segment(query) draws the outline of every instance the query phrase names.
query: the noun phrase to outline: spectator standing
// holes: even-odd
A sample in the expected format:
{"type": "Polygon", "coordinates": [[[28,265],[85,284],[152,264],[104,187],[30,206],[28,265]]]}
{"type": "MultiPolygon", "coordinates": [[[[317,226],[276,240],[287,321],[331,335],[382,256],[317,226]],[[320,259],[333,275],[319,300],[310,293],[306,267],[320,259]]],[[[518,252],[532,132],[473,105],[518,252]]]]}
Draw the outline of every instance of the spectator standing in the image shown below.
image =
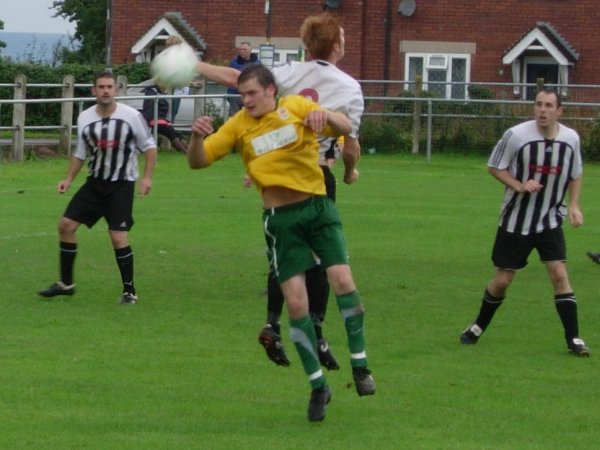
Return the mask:
{"type": "MultiPolygon", "coordinates": [[[[252,48],[249,42],[245,41],[240,43],[238,50],[238,55],[230,62],[229,66],[240,71],[248,64],[253,63],[258,63],[258,56],[252,53],[252,48]]],[[[232,116],[238,112],[241,108],[242,104],[237,87],[229,86],[226,93],[233,96],[228,98],[229,108],[229,115],[232,116]]]]}

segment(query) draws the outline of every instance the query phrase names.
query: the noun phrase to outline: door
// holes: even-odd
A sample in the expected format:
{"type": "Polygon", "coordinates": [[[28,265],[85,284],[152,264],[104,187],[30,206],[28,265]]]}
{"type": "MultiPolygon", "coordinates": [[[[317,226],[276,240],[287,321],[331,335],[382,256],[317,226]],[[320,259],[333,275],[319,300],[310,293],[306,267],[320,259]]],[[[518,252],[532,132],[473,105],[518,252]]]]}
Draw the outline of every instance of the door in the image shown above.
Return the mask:
{"type": "MultiPolygon", "coordinates": [[[[525,82],[528,84],[532,83],[535,84],[539,78],[543,78],[545,84],[558,84],[558,64],[544,64],[528,63],[526,69],[526,78],[525,82]]],[[[527,86],[526,97],[529,100],[534,100],[536,92],[536,86],[527,86]]]]}

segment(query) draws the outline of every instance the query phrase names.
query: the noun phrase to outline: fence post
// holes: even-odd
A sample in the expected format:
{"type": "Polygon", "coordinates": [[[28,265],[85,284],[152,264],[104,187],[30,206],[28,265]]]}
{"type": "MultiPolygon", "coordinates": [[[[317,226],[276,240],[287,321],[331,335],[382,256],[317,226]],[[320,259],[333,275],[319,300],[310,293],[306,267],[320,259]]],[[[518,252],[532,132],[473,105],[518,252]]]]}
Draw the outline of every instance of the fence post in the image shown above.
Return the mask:
{"type": "MultiPolygon", "coordinates": [[[[194,98],[194,109],[193,118],[199,117],[206,114],[205,107],[205,98],[194,98]]],[[[205,87],[206,89],[206,84],[204,80],[199,80],[191,83],[190,93],[195,94],[204,95],[206,92],[205,87]]]]}
{"type": "MultiPolygon", "coordinates": [[[[62,102],[61,105],[61,123],[60,121],[61,128],[59,136],[59,148],[63,150],[67,156],[71,156],[71,145],[73,122],[73,101],[69,102],[62,102]]],[[[74,75],[66,75],[63,80],[62,98],[74,98],[74,75]]]]}
{"type": "MultiPolygon", "coordinates": [[[[422,103],[419,101],[415,101],[414,104],[413,116],[412,139],[412,154],[418,154],[419,152],[420,141],[421,127],[421,117],[422,103]]],[[[415,82],[415,95],[417,98],[421,96],[423,81],[421,76],[417,76],[415,82]]]]}
{"type": "Polygon", "coordinates": [[[117,78],[117,85],[118,89],[117,96],[122,97],[120,96],[124,97],[127,96],[128,82],[127,76],[123,75],[118,75],[117,78]]]}
{"type": "MultiPolygon", "coordinates": [[[[13,127],[12,148],[11,159],[16,162],[24,162],[24,143],[26,108],[26,104],[24,103],[15,103],[13,110],[13,127]]],[[[14,100],[23,100],[26,98],[27,82],[27,77],[23,74],[19,74],[15,77],[14,100]]]]}

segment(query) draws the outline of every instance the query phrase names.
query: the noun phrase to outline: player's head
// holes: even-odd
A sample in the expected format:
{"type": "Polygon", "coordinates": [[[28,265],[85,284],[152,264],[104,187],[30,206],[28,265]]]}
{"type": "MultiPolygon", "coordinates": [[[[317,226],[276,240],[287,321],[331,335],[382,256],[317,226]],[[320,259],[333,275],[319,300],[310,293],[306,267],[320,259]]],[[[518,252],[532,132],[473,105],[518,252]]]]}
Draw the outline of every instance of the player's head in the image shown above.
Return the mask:
{"type": "Polygon", "coordinates": [[[300,30],[302,41],[313,59],[331,60],[332,58],[336,61],[340,59],[344,56],[344,47],[345,43],[344,36],[344,32],[339,22],[336,17],[329,13],[321,13],[321,14],[310,16],[305,19],[300,30]]]}
{"type": "Polygon", "coordinates": [[[96,98],[98,103],[104,105],[110,104],[114,102],[117,91],[116,77],[112,71],[107,70],[98,73],[95,75],[94,84],[92,88],[92,93],[96,98]]]}
{"type": "Polygon", "coordinates": [[[94,85],[98,84],[99,79],[105,79],[107,78],[112,79],[116,86],[116,75],[110,70],[105,70],[95,73],[94,78],[94,85]]]}
{"type": "Polygon", "coordinates": [[[277,92],[275,81],[273,73],[266,67],[259,63],[246,65],[241,72],[238,79],[238,89],[244,106],[250,115],[257,118],[261,117],[265,114],[274,110],[276,105],[275,97],[277,92]]]}
{"type": "Polygon", "coordinates": [[[547,87],[545,87],[538,91],[536,95],[536,99],[539,94],[551,95],[555,97],[556,105],[558,108],[562,107],[562,100],[560,95],[559,94],[555,89],[547,87]]]}
{"type": "Polygon", "coordinates": [[[561,97],[554,89],[544,88],[536,94],[534,106],[534,116],[538,126],[543,130],[552,131],[563,113],[561,97]]]}

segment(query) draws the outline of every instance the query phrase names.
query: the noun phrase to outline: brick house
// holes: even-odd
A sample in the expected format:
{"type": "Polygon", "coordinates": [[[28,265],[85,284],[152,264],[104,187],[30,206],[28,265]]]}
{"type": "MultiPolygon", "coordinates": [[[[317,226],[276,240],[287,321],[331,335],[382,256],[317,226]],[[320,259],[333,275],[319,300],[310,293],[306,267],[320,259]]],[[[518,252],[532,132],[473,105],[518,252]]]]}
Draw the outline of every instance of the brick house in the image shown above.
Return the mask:
{"type": "MultiPolygon", "coordinates": [[[[296,58],[300,47],[299,28],[305,16],[321,12],[324,6],[339,17],[346,31],[346,55],[339,67],[361,80],[396,80],[411,81],[420,74],[425,82],[442,81],[517,83],[530,83],[541,77],[551,83],[568,84],[600,84],[599,65],[596,55],[600,49],[600,13],[597,0],[464,0],[460,2],[448,0],[309,0],[300,2],[291,0],[270,0],[270,14],[266,14],[266,0],[221,0],[172,0],[168,2],[133,0],[112,0],[112,54],[114,63],[148,61],[164,47],[164,40],[168,34],[179,34],[207,61],[227,62],[236,54],[237,44],[246,39],[257,49],[268,40],[276,49],[276,64],[296,58]]],[[[451,98],[465,97],[465,86],[432,85],[439,95],[451,98]]],[[[525,92],[515,87],[514,96],[524,96],[525,92]]]]}

